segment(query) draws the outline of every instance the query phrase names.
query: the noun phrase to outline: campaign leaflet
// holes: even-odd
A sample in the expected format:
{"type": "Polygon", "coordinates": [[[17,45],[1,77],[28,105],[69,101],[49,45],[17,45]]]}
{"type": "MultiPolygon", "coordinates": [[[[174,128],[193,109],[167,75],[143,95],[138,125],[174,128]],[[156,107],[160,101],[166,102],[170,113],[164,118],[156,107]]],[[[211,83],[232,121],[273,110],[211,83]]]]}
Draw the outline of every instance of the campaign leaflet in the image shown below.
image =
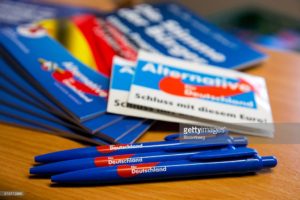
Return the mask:
{"type": "Polygon", "coordinates": [[[19,74],[10,66],[2,59],[0,57],[0,63],[1,67],[0,69],[0,73],[4,80],[6,80],[2,86],[10,93],[15,93],[14,95],[20,96],[28,102],[46,111],[57,115],[70,122],[71,123],[76,123],[80,127],[86,131],[92,133],[96,132],[111,125],[116,122],[123,119],[123,116],[106,113],[102,115],[96,117],[92,119],[87,120],[83,122],[79,123],[74,122],[74,120],[67,115],[55,104],[39,92],[36,88],[31,85],[19,74]],[[10,87],[10,83],[14,85],[10,87]]]}
{"type": "Polygon", "coordinates": [[[106,20],[118,29],[141,49],[148,51],[161,53],[165,55],[195,62],[202,63],[232,69],[239,69],[251,66],[266,59],[266,55],[255,50],[236,38],[230,35],[196,15],[186,8],[178,4],[172,3],[161,3],[157,4],[140,4],[130,8],[121,8],[112,13],[106,15],[106,20]]]}
{"type": "Polygon", "coordinates": [[[48,96],[51,100],[55,102],[71,116],[78,121],[84,121],[105,113],[107,104],[108,89],[109,79],[87,67],[72,56],[58,43],[49,37],[44,29],[32,24],[20,26],[16,28],[4,28],[0,30],[0,41],[3,48],[9,56],[17,62],[20,71],[27,75],[33,85],[40,88],[40,91],[48,96]]]}
{"type": "Polygon", "coordinates": [[[272,136],[274,129],[272,122],[272,115],[265,80],[261,77],[250,75],[232,70],[224,69],[197,63],[190,62],[157,54],[141,51],[139,53],[136,65],[135,74],[130,90],[128,102],[133,104],[167,111],[189,116],[196,117],[213,122],[225,123],[227,127],[234,126],[244,131],[249,131],[255,129],[262,132],[267,136],[272,136]]]}
{"type": "Polygon", "coordinates": [[[18,0],[0,0],[0,27],[9,26],[13,26],[38,21],[42,19],[57,18],[65,17],[70,16],[77,14],[88,13],[99,13],[94,10],[85,8],[60,5],[57,4],[47,3],[44,1],[18,0]]]}
{"type": "Polygon", "coordinates": [[[186,119],[186,116],[181,116],[178,114],[161,110],[151,108],[143,106],[139,106],[131,104],[127,102],[130,90],[130,87],[134,76],[135,68],[135,62],[133,62],[117,56],[115,56],[113,60],[113,68],[110,85],[108,104],[107,111],[111,113],[119,114],[129,116],[145,118],[158,120],[179,123],[203,125],[208,125],[200,122],[186,119]]]}

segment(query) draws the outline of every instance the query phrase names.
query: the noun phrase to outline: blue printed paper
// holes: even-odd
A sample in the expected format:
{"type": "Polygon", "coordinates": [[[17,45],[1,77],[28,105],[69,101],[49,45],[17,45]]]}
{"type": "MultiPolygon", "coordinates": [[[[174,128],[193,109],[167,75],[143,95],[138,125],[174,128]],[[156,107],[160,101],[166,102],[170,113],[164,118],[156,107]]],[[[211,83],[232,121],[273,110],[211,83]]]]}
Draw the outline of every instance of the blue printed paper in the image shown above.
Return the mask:
{"type": "Polygon", "coordinates": [[[226,33],[198,16],[179,4],[169,3],[162,3],[158,4],[141,4],[137,5],[132,8],[122,8],[106,16],[106,19],[115,26],[142,49],[148,51],[160,53],[165,55],[183,59],[199,63],[204,63],[224,68],[239,69],[247,67],[266,59],[266,55],[257,51],[234,37],[226,33]]]}
{"type": "Polygon", "coordinates": [[[23,72],[24,76],[28,75],[31,82],[35,87],[39,87],[41,92],[47,95],[52,101],[57,102],[57,104],[74,118],[79,121],[83,121],[104,113],[107,105],[107,97],[109,80],[105,77],[92,70],[84,65],[68,53],[62,46],[52,39],[46,34],[45,30],[35,25],[29,25],[27,26],[21,26],[17,28],[3,28],[0,32],[0,41],[2,46],[9,55],[5,56],[15,60],[18,64],[18,71],[23,72]]]}
{"type": "Polygon", "coordinates": [[[231,70],[200,64],[190,62],[157,54],[141,51],[139,53],[134,76],[129,95],[128,102],[132,104],[176,113],[187,116],[192,117],[204,122],[214,124],[224,124],[226,128],[250,134],[257,134],[257,132],[263,132],[266,136],[271,136],[274,130],[270,105],[265,82],[263,78],[231,70]]]}

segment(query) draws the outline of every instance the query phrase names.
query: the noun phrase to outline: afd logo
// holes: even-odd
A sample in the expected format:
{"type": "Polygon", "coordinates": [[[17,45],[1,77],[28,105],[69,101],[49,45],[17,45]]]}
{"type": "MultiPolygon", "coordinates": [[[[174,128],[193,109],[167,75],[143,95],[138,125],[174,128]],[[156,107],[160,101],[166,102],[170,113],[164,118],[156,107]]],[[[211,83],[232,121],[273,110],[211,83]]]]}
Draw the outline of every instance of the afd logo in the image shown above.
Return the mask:
{"type": "Polygon", "coordinates": [[[131,158],[136,154],[122,154],[124,155],[106,156],[96,157],[94,160],[94,162],[95,166],[100,167],[110,166],[122,164],[133,163],[141,163],[143,162],[143,158],[141,157],[135,157],[131,158]]]}
{"type": "Polygon", "coordinates": [[[129,178],[137,176],[141,174],[154,173],[164,173],[167,171],[167,167],[165,166],[156,166],[160,163],[158,162],[151,162],[149,163],[144,163],[133,165],[121,165],[117,166],[117,172],[119,176],[125,178],[129,178]]]}
{"type": "Polygon", "coordinates": [[[77,66],[71,62],[63,62],[61,67],[57,63],[40,58],[38,61],[40,64],[41,69],[42,69],[48,73],[51,74],[52,78],[57,82],[60,83],[68,88],[76,94],[87,103],[94,101],[92,100],[94,99],[87,95],[89,95],[98,97],[107,98],[108,94],[108,92],[107,91],[102,89],[101,86],[91,80],[81,72],[77,66]]]}
{"type": "Polygon", "coordinates": [[[233,105],[256,109],[257,108],[255,98],[256,91],[255,87],[246,80],[242,78],[232,78],[210,75],[212,74],[199,73],[195,73],[190,71],[184,70],[179,69],[168,66],[146,62],[141,69],[143,73],[151,73],[152,75],[160,77],[157,83],[158,89],[166,93],[181,97],[203,99],[216,102],[233,105]]]}
{"type": "Polygon", "coordinates": [[[98,146],[96,147],[98,152],[105,154],[113,153],[114,152],[132,149],[138,149],[143,147],[143,144],[118,144],[114,145],[110,145],[98,146]]]}
{"type": "Polygon", "coordinates": [[[35,24],[26,24],[17,27],[17,32],[21,35],[25,37],[34,38],[40,38],[46,35],[47,35],[47,31],[41,25],[35,24]]]}

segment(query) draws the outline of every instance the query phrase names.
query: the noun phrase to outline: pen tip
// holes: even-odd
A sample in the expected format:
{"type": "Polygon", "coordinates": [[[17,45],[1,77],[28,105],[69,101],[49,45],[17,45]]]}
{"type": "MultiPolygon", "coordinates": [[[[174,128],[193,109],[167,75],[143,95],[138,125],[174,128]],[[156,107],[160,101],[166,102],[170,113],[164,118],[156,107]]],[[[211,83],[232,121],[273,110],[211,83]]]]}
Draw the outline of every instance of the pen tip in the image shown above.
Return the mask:
{"type": "Polygon", "coordinates": [[[39,156],[35,156],[34,159],[35,162],[43,162],[43,158],[40,154],[39,156]]]}
{"type": "Polygon", "coordinates": [[[43,166],[34,166],[36,167],[31,167],[29,171],[30,174],[37,174],[35,175],[39,174],[43,174],[43,166]]]}
{"type": "Polygon", "coordinates": [[[272,156],[263,156],[262,159],[263,167],[266,168],[272,168],[276,166],[277,165],[277,161],[276,157],[272,156]]]}
{"type": "Polygon", "coordinates": [[[53,175],[55,176],[51,176],[51,182],[56,183],[60,182],[60,180],[59,175],[53,175]]]}
{"type": "Polygon", "coordinates": [[[32,168],[29,169],[29,173],[31,174],[35,174],[35,170],[33,166],[32,168]]]}

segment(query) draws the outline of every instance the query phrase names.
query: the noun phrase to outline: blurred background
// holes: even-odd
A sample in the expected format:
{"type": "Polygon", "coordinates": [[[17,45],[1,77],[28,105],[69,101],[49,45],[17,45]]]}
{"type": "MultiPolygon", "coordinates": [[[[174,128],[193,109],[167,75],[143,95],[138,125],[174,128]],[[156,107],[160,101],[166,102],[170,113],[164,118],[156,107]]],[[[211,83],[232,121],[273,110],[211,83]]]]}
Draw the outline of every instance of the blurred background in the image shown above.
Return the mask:
{"type": "Polygon", "coordinates": [[[238,36],[238,37],[247,41],[253,41],[257,43],[271,48],[300,51],[300,0],[279,0],[275,1],[269,0],[228,0],[224,1],[220,0],[212,0],[198,1],[186,0],[184,1],[179,1],[197,13],[218,25],[224,29],[238,36]]]}
{"type": "MultiPolygon", "coordinates": [[[[289,50],[300,51],[300,0],[252,0],[204,0],[200,1],[186,0],[184,1],[177,1],[190,8],[190,9],[226,30],[246,41],[253,42],[272,48],[283,50],[289,50]]],[[[162,1],[148,0],[145,2],[160,2],[162,1]]]]}
{"type": "MultiPolygon", "coordinates": [[[[182,1],[178,0],[176,1],[186,6],[201,16],[240,38],[243,40],[256,43],[261,45],[280,50],[285,50],[300,51],[300,0],[247,0],[202,0],[202,1],[186,0],[182,1]]],[[[81,1],[83,0],[48,0],[52,2],[72,4],[79,6],[84,4],[92,8],[98,8],[104,10],[110,10],[119,7],[129,6],[133,4],[145,2],[149,3],[156,2],[162,2],[164,1],[152,0],[101,0],[101,8],[97,2],[98,1],[90,0],[81,1]]]]}

